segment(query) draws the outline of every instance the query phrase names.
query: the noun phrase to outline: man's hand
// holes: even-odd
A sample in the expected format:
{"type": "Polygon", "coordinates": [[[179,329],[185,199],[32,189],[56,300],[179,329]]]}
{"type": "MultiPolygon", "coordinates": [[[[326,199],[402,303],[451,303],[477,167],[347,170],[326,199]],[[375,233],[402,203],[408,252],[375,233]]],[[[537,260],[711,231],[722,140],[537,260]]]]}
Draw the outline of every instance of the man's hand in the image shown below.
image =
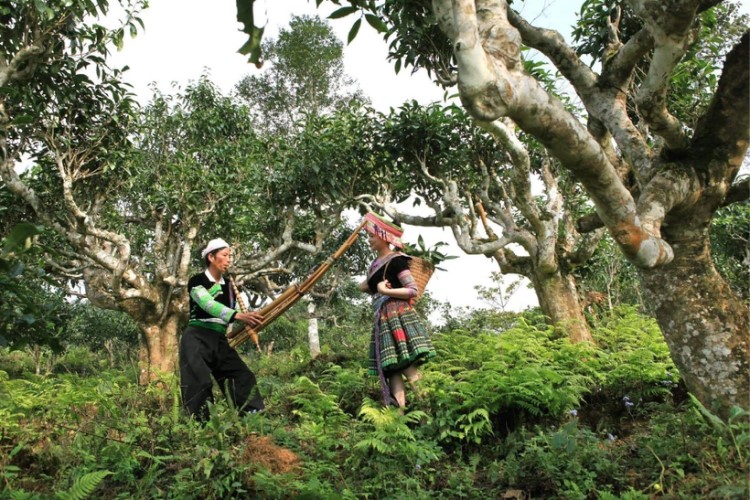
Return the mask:
{"type": "Polygon", "coordinates": [[[263,319],[262,315],[254,311],[250,312],[240,312],[235,315],[235,319],[243,322],[248,325],[252,327],[257,326],[261,323],[263,319]]]}

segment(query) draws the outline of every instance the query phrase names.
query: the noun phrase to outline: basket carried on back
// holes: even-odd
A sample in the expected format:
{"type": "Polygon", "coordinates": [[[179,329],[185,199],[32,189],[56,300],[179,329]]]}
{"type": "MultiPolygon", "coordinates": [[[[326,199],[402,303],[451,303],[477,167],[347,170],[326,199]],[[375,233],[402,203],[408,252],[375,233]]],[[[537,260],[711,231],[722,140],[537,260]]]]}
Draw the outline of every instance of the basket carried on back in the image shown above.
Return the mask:
{"type": "MultiPolygon", "coordinates": [[[[435,270],[435,266],[428,261],[420,257],[409,256],[409,269],[416,284],[418,289],[417,295],[413,298],[413,302],[416,302],[423,294],[429,281],[435,270]]],[[[386,274],[390,261],[387,262],[383,273],[383,277],[386,274]]]]}
{"type": "Polygon", "coordinates": [[[409,268],[418,288],[418,293],[415,299],[416,302],[423,294],[429,281],[435,270],[435,265],[420,257],[411,257],[409,264],[409,268]]]}

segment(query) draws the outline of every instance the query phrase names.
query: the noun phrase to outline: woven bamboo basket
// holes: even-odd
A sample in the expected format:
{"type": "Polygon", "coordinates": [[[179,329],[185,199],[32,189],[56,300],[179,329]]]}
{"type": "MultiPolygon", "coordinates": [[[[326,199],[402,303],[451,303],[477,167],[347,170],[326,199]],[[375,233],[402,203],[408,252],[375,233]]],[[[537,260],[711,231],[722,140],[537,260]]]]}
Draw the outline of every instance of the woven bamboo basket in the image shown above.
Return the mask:
{"type": "Polygon", "coordinates": [[[423,294],[429,281],[435,270],[435,268],[433,264],[422,258],[418,257],[411,257],[409,264],[409,268],[418,288],[418,293],[414,300],[418,300],[423,294]]]}
{"type": "MultiPolygon", "coordinates": [[[[431,277],[435,270],[435,266],[428,261],[420,257],[410,256],[409,265],[409,269],[414,279],[418,289],[417,295],[413,298],[413,302],[416,302],[422,296],[431,277]]],[[[383,275],[385,277],[390,261],[385,266],[383,275]]]]}

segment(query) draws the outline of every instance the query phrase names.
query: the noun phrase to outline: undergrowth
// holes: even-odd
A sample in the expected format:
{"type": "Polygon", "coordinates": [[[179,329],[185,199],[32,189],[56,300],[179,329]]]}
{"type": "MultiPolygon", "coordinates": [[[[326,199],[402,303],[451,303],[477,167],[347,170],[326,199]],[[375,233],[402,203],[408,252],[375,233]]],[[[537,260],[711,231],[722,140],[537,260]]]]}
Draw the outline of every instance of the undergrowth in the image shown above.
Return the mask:
{"type": "MultiPolygon", "coordinates": [[[[268,356],[253,354],[249,360],[267,400],[267,412],[242,418],[219,397],[205,427],[185,418],[179,407],[177,380],[166,379],[160,387],[137,386],[135,369],[91,367],[36,376],[27,371],[11,378],[3,363],[11,363],[15,374],[24,364],[17,354],[0,356],[0,498],[398,498],[554,498],[747,498],[750,467],[748,412],[736,408],[728,420],[718,419],[682,390],[679,377],[655,323],[624,308],[593,327],[596,344],[570,344],[562,331],[519,318],[501,334],[470,323],[433,336],[439,356],[424,366],[419,398],[411,398],[406,414],[379,406],[376,378],[366,376],[366,332],[353,329],[351,338],[337,341],[347,349],[327,348],[313,361],[300,346],[268,356]]],[[[88,359],[78,351],[76,360],[88,359]]]]}

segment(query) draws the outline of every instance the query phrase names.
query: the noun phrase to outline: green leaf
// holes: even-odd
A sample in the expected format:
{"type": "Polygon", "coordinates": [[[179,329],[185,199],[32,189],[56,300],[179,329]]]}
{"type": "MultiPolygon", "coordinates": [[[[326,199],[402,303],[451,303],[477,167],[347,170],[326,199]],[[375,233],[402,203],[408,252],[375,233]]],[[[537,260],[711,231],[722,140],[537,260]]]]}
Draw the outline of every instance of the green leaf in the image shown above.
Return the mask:
{"type": "Polygon", "coordinates": [[[357,7],[350,6],[346,7],[343,7],[335,11],[328,16],[329,19],[338,19],[357,12],[357,7]]]}
{"type": "Polygon", "coordinates": [[[379,32],[382,33],[386,32],[388,30],[387,26],[384,21],[377,16],[372,14],[365,14],[365,18],[370,25],[379,32]]]}
{"type": "Polygon", "coordinates": [[[691,394],[688,394],[697,411],[703,416],[705,420],[718,430],[722,430],[726,428],[726,424],[721,420],[721,418],[709,411],[696,397],[691,394]]]}
{"type": "Polygon", "coordinates": [[[249,35],[249,40],[237,51],[241,54],[250,55],[248,61],[257,65],[261,64],[261,42],[264,29],[254,25],[253,6],[255,0],[236,0],[237,10],[237,21],[243,25],[242,31],[249,35]]]}
{"type": "Polygon", "coordinates": [[[104,471],[97,471],[83,475],[83,476],[76,480],[70,491],[56,494],[62,500],[73,500],[84,499],[91,495],[105,477],[113,473],[105,469],[104,471]]]}
{"type": "Polygon", "coordinates": [[[28,247],[31,243],[30,239],[34,236],[42,233],[44,227],[28,222],[18,224],[12,228],[10,234],[3,239],[3,254],[7,254],[12,252],[16,252],[28,247]]]}
{"type": "Polygon", "coordinates": [[[8,457],[12,458],[21,451],[24,447],[26,443],[22,441],[14,447],[14,448],[10,453],[8,457]]]}
{"type": "Polygon", "coordinates": [[[19,115],[13,119],[12,124],[14,126],[23,125],[33,123],[34,119],[35,118],[31,115],[19,115]]]}
{"type": "Polygon", "coordinates": [[[34,0],[34,3],[37,10],[40,14],[43,14],[46,8],[45,3],[43,0],[34,0]]]}
{"type": "Polygon", "coordinates": [[[350,44],[357,35],[361,25],[361,18],[360,18],[353,24],[349,32],[347,39],[347,43],[350,44]]]}

